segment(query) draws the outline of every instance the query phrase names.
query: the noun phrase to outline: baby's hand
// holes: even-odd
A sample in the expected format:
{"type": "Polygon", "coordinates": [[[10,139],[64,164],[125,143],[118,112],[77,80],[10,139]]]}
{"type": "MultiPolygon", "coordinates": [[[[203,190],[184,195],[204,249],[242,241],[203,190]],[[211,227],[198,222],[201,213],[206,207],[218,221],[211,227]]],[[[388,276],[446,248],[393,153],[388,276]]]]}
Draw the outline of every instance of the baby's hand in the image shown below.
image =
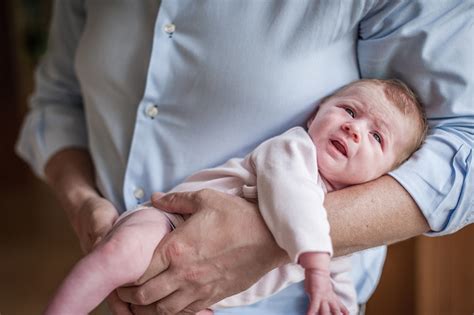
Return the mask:
{"type": "Polygon", "coordinates": [[[330,277],[329,264],[330,258],[328,253],[314,252],[309,253],[304,253],[299,257],[299,262],[305,270],[305,279],[304,284],[305,290],[309,296],[310,302],[307,315],[338,315],[340,314],[349,315],[347,308],[340,302],[339,298],[334,292],[330,277]]]}
{"type": "Polygon", "coordinates": [[[321,315],[338,315],[340,314],[349,315],[347,308],[340,302],[339,298],[334,292],[330,278],[330,274],[329,270],[307,269],[305,271],[305,283],[304,281],[305,290],[308,294],[310,299],[309,309],[308,307],[307,315],[312,315],[316,314],[321,315]]]}

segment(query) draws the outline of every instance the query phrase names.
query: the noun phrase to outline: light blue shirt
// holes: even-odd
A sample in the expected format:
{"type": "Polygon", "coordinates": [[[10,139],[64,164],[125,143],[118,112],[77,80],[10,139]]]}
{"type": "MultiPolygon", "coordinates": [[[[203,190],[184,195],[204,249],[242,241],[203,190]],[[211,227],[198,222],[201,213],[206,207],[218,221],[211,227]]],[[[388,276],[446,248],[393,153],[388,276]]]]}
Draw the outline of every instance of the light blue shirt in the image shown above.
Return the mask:
{"type": "MultiPolygon", "coordinates": [[[[161,6],[155,1],[91,1],[70,0],[56,2],[47,52],[37,71],[35,93],[17,145],[17,151],[41,177],[44,165],[53,154],[66,147],[83,147],[88,149],[95,163],[98,189],[122,212],[148,200],[154,191],[167,191],[196,170],[217,165],[232,157],[243,156],[264,140],[297,125],[303,125],[319,99],[347,83],[362,77],[400,78],[414,88],[425,105],[431,131],[423,147],[406,163],[391,173],[414,198],[431,226],[432,234],[449,234],[474,221],[473,191],[474,86],[472,1],[221,1],[163,0],[161,6]]],[[[366,302],[378,281],[385,252],[383,247],[354,255],[354,278],[360,301],[366,302]]],[[[236,310],[236,314],[302,314],[306,301],[301,285],[295,285],[257,306],[236,310]]]]}

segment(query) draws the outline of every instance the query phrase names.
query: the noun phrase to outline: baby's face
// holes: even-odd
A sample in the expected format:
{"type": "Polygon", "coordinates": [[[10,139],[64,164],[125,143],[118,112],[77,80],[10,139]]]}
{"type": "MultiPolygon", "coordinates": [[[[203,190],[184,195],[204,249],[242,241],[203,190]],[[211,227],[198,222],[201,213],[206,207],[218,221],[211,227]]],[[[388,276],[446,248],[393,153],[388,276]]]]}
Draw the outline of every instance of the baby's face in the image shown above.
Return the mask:
{"type": "Polygon", "coordinates": [[[377,178],[391,170],[415,135],[415,129],[410,124],[411,120],[406,116],[386,98],[382,87],[371,83],[362,83],[351,87],[325,101],[320,107],[315,117],[308,124],[308,132],[317,149],[317,158],[319,170],[322,176],[337,189],[350,185],[366,182],[377,178]]]}

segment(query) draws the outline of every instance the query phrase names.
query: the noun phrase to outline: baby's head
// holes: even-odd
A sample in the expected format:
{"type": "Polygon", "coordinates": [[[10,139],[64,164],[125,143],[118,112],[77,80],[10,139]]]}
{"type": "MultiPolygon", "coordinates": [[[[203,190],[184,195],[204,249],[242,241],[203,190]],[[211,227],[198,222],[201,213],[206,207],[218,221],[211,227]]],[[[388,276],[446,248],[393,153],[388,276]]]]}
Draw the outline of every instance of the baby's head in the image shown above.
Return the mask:
{"type": "Polygon", "coordinates": [[[412,91],[403,83],[397,80],[385,80],[371,79],[356,81],[344,87],[322,100],[317,110],[308,123],[308,132],[316,146],[319,170],[322,176],[337,189],[350,185],[366,182],[379,177],[395,168],[407,159],[412,153],[418,149],[425,137],[427,130],[427,125],[423,108],[412,91]]]}

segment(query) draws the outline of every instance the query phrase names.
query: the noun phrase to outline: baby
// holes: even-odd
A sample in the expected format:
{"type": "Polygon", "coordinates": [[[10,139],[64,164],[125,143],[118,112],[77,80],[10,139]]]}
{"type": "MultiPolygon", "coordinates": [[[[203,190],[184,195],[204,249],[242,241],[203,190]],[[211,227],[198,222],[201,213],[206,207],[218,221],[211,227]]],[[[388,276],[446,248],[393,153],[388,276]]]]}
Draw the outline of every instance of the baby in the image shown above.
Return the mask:
{"type": "MultiPolygon", "coordinates": [[[[378,178],[401,164],[421,145],[427,130],[426,120],[421,106],[412,92],[401,82],[394,80],[372,80],[354,81],[322,101],[308,122],[308,131],[298,126],[263,143],[243,159],[231,159],[222,166],[198,172],[171,191],[187,191],[211,188],[240,196],[258,203],[261,214],[279,246],[287,252],[293,263],[272,270],[246,291],[227,298],[212,306],[213,309],[251,304],[278,292],[293,283],[304,280],[306,290],[310,299],[308,314],[317,314],[324,309],[336,314],[353,314],[357,312],[355,291],[350,279],[350,263],[348,257],[331,259],[332,251],[329,228],[323,203],[325,193],[378,178]]],[[[119,218],[112,231],[87,255],[79,261],[61,285],[46,310],[47,315],[73,314],[77,315],[89,313],[116,288],[134,282],[144,273],[160,240],[176,226],[184,221],[183,217],[169,214],[148,206],[142,206],[124,214],[119,218]]]]}

